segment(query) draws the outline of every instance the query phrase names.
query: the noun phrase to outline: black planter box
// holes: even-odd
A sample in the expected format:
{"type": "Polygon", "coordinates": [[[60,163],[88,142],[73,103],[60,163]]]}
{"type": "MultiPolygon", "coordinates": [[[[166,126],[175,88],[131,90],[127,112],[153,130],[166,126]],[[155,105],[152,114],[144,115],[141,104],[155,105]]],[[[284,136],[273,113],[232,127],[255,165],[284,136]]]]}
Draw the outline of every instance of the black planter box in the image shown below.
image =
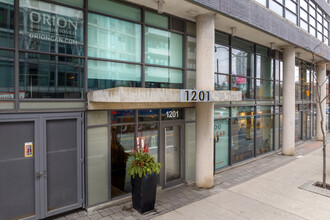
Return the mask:
{"type": "Polygon", "coordinates": [[[158,175],[156,174],[151,174],[153,175],[143,176],[141,179],[139,176],[135,176],[135,178],[131,177],[132,194],[132,198],[133,208],[135,209],[142,214],[145,212],[150,211],[154,209],[156,194],[157,185],[158,179],[158,175]]]}

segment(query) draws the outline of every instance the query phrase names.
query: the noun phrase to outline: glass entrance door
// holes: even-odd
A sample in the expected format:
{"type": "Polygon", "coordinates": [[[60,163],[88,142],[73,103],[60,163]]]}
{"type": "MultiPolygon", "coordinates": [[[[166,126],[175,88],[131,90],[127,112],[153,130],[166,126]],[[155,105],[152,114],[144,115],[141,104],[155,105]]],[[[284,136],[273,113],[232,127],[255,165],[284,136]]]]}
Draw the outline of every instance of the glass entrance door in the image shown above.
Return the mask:
{"type": "Polygon", "coordinates": [[[162,155],[162,163],[163,165],[161,177],[161,185],[164,187],[168,187],[176,185],[183,181],[183,162],[182,164],[183,158],[183,126],[180,124],[172,124],[170,125],[166,125],[162,126],[162,155]]]}

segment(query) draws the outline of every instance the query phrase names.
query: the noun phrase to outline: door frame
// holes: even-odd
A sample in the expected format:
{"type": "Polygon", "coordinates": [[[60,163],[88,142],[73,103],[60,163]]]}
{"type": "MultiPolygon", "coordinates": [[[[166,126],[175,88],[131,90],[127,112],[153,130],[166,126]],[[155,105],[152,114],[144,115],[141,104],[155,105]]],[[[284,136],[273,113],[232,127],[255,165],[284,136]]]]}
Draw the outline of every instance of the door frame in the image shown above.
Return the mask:
{"type": "Polygon", "coordinates": [[[184,133],[185,135],[184,128],[184,121],[180,122],[176,121],[177,122],[171,121],[167,121],[169,122],[162,122],[160,125],[160,145],[159,156],[160,162],[162,165],[160,175],[160,184],[162,188],[167,188],[172,187],[176,185],[178,185],[184,182],[185,178],[185,149],[185,145],[184,133]],[[166,171],[166,163],[165,154],[166,156],[165,149],[165,128],[170,127],[172,126],[180,126],[180,135],[179,133],[180,141],[180,178],[169,182],[166,182],[166,177],[165,179],[166,171]]]}

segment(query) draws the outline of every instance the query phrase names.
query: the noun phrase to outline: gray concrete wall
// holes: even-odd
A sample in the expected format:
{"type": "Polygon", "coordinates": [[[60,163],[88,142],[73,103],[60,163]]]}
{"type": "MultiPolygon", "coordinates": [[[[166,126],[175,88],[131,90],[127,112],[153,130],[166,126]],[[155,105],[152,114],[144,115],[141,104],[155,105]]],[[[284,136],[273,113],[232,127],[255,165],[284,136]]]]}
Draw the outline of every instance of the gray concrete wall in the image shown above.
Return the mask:
{"type": "MultiPolygon", "coordinates": [[[[290,23],[279,16],[275,14],[269,10],[261,6],[254,1],[250,0],[186,0],[188,1],[197,4],[215,11],[224,15],[261,30],[295,45],[302,48],[313,48],[320,43],[320,41],[308,33],[301,29],[295,25],[290,23]]],[[[327,60],[330,60],[330,49],[326,44],[321,44],[318,51],[316,51],[319,55],[327,60]]],[[[317,1],[329,14],[330,8],[324,0],[319,0],[317,1]]]]}

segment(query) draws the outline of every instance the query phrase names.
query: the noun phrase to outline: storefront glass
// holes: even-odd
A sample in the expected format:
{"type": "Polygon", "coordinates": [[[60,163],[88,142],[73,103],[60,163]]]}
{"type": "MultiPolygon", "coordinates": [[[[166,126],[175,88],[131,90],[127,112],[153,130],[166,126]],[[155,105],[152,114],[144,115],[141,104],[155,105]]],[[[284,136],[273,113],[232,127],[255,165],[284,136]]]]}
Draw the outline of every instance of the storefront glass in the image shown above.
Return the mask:
{"type": "Polygon", "coordinates": [[[2,0],[0,3],[0,18],[1,16],[0,23],[0,46],[3,47],[14,47],[14,0],[2,0]]]}
{"type": "Polygon", "coordinates": [[[14,97],[14,63],[13,61],[14,57],[14,53],[11,51],[0,50],[0,100],[3,99],[13,99],[14,97]]]}
{"type": "Polygon", "coordinates": [[[229,121],[228,119],[225,119],[221,120],[215,120],[214,123],[214,133],[215,153],[215,168],[216,170],[229,165],[229,134],[228,125],[229,121]]]}
{"type": "Polygon", "coordinates": [[[273,116],[257,116],[256,119],[257,126],[256,129],[256,154],[259,155],[270,151],[273,150],[273,116]]]}

